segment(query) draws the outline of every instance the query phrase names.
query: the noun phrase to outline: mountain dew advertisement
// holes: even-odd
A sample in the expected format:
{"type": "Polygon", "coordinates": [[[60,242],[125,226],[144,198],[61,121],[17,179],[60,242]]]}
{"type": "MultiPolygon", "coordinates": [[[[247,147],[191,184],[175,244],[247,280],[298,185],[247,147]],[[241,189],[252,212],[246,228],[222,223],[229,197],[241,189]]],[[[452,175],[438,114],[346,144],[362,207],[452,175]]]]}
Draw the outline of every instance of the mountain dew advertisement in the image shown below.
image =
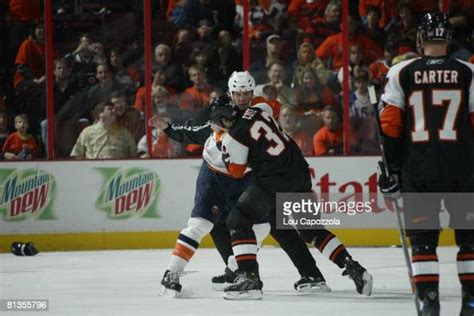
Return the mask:
{"type": "Polygon", "coordinates": [[[159,217],[156,208],[156,203],[159,192],[160,184],[160,180],[156,174],[147,169],[139,168],[95,168],[103,177],[104,183],[96,203],[96,208],[103,211],[107,212],[109,218],[118,219],[126,219],[135,216],[153,218],[159,217]]]}
{"type": "Polygon", "coordinates": [[[4,220],[14,221],[15,220],[25,220],[32,217],[39,220],[50,219],[55,219],[52,210],[52,206],[56,193],[56,182],[53,175],[42,170],[36,169],[27,169],[23,170],[11,169],[0,169],[0,212],[4,220]]]}

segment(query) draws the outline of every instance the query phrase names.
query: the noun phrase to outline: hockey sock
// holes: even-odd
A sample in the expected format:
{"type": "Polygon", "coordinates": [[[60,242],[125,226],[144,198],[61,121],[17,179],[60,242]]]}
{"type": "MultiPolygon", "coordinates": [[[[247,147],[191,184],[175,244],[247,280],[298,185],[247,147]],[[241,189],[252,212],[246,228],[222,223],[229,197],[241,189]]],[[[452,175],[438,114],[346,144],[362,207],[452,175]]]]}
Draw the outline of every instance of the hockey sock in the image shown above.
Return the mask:
{"type": "Polygon", "coordinates": [[[344,263],[346,258],[350,256],[345,247],[338,239],[335,235],[324,229],[322,229],[317,232],[316,236],[313,241],[314,245],[320,252],[326,256],[333,262],[341,268],[344,268],[344,263]]]}
{"type": "Polygon", "coordinates": [[[223,260],[227,266],[229,265],[228,261],[229,257],[233,255],[231,243],[231,238],[230,233],[227,229],[225,223],[217,222],[213,228],[210,234],[217,249],[223,260]]]}
{"type": "Polygon", "coordinates": [[[235,258],[236,261],[240,270],[254,272],[258,271],[258,265],[256,259],[257,249],[257,241],[254,233],[252,229],[248,230],[233,231],[231,236],[232,240],[232,247],[235,258]]]}
{"type": "Polygon", "coordinates": [[[462,285],[462,287],[470,293],[470,295],[474,295],[474,246],[461,246],[461,247],[457,255],[457,267],[459,279],[462,285]]]}
{"type": "Polygon", "coordinates": [[[171,272],[183,272],[186,266],[198,248],[202,238],[210,232],[213,227],[213,223],[203,218],[193,217],[188,220],[188,226],[181,231],[177,239],[168,267],[171,272]]]}
{"type": "Polygon", "coordinates": [[[431,289],[438,290],[439,284],[439,268],[438,259],[435,246],[423,245],[412,245],[412,259],[413,279],[420,299],[423,299],[425,294],[426,290],[431,289]]]}

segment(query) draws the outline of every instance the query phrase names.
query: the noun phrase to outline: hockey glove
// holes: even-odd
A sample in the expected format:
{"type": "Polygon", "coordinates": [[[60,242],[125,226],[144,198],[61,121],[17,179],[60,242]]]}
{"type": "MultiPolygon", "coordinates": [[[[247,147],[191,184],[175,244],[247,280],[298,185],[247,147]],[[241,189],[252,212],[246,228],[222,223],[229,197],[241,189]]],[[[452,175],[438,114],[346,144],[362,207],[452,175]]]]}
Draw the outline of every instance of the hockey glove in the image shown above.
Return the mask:
{"type": "Polygon", "coordinates": [[[385,170],[384,164],[380,160],[379,165],[380,176],[379,179],[378,184],[380,191],[385,197],[393,199],[397,199],[401,197],[399,183],[397,177],[393,175],[388,176],[385,170]]]}

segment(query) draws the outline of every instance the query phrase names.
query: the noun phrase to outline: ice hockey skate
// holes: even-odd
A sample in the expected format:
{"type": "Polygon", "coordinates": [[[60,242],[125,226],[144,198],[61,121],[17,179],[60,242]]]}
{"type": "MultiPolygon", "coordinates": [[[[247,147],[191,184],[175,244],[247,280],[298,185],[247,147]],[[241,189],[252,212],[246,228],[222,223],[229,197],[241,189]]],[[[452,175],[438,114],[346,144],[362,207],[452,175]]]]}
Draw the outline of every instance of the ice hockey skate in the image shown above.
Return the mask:
{"type": "Polygon", "coordinates": [[[161,282],[162,287],[161,287],[159,295],[163,297],[172,298],[174,298],[178,296],[181,291],[182,287],[179,281],[180,274],[178,273],[173,273],[169,270],[166,270],[162,279],[161,282]]]}
{"type": "Polygon", "coordinates": [[[347,257],[345,261],[345,269],[342,274],[343,276],[347,276],[354,281],[358,293],[370,296],[372,292],[373,279],[371,275],[367,271],[367,270],[360,265],[357,261],[353,261],[351,257],[347,257]]]}
{"type": "Polygon", "coordinates": [[[239,271],[235,280],[235,283],[225,288],[223,298],[227,300],[258,300],[262,299],[263,295],[262,289],[263,285],[257,273],[255,272],[251,272],[239,271]]]}
{"type": "Polygon", "coordinates": [[[213,291],[224,291],[225,287],[229,286],[233,284],[237,276],[237,274],[231,270],[227,267],[226,267],[225,271],[223,274],[216,276],[212,277],[211,282],[213,291]]]}
{"type": "Polygon", "coordinates": [[[420,300],[420,306],[421,310],[419,311],[418,315],[423,316],[439,316],[440,314],[440,308],[439,295],[438,290],[433,289],[429,289],[425,291],[423,300],[420,300]]]}
{"type": "Polygon", "coordinates": [[[462,292],[462,305],[461,309],[460,316],[474,316],[474,296],[471,295],[467,290],[463,289],[462,292]]]}
{"type": "Polygon", "coordinates": [[[331,292],[331,288],[326,284],[326,281],[322,275],[320,276],[302,276],[301,279],[294,283],[294,286],[295,290],[301,293],[325,292],[331,292]]]}

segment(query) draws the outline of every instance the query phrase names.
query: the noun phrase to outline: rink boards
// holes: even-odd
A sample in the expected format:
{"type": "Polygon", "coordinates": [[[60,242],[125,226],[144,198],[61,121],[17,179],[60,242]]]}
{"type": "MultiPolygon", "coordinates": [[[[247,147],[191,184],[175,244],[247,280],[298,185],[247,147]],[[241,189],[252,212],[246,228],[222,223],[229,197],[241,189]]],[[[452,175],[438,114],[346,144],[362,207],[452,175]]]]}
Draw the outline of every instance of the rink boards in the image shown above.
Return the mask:
{"type": "MultiPolygon", "coordinates": [[[[74,250],[164,248],[173,247],[178,232],[186,223],[193,205],[196,178],[202,159],[173,159],[169,160],[78,161],[32,162],[3,162],[0,167],[0,252],[6,252],[12,240],[34,241],[41,250],[74,250]]],[[[328,158],[307,158],[310,165],[314,191],[318,193],[332,192],[345,193],[361,192],[375,194],[380,201],[376,219],[387,226],[376,229],[363,229],[363,223],[357,223],[357,217],[353,217],[355,229],[333,229],[342,241],[351,246],[388,246],[400,244],[394,212],[385,207],[383,198],[376,193],[376,167],[379,157],[354,157],[328,158]]],[[[441,245],[452,245],[454,241],[452,232],[446,230],[441,237],[441,245]]],[[[201,244],[205,247],[213,245],[207,237],[201,244]]],[[[274,244],[270,237],[265,243],[274,244]]]]}

